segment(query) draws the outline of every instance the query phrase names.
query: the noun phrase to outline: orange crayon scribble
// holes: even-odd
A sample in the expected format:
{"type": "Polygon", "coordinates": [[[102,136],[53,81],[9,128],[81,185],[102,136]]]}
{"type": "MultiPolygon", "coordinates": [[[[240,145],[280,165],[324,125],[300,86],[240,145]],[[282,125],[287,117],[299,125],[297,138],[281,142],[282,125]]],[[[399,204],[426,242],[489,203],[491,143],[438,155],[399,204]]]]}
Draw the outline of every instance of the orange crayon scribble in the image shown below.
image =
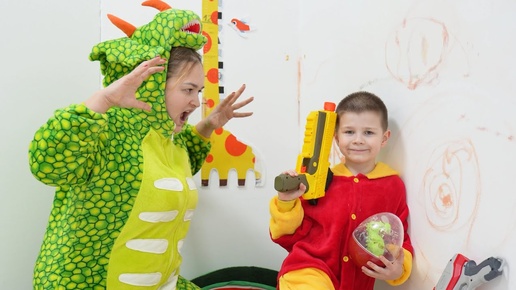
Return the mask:
{"type": "Polygon", "coordinates": [[[439,190],[439,194],[438,195],[441,201],[441,204],[445,207],[449,207],[453,206],[453,200],[451,192],[448,190],[447,186],[441,186],[439,190]]]}
{"type": "Polygon", "coordinates": [[[409,89],[413,90],[422,84],[430,84],[436,80],[439,74],[439,69],[449,53],[449,34],[445,24],[430,18],[412,18],[410,19],[404,19],[399,28],[395,32],[390,41],[387,42],[385,46],[386,66],[393,77],[398,81],[405,84],[409,89]]]}
{"type": "Polygon", "coordinates": [[[480,177],[476,153],[472,143],[468,140],[460,140],[441,145],[434,150],[424,177],[421,192],[426,204],[425,208],[427,220],[432,227],[438,230],[448,231],[465,226],[471,227],[471,221],[475,218],[480,196],[480,177]]]}

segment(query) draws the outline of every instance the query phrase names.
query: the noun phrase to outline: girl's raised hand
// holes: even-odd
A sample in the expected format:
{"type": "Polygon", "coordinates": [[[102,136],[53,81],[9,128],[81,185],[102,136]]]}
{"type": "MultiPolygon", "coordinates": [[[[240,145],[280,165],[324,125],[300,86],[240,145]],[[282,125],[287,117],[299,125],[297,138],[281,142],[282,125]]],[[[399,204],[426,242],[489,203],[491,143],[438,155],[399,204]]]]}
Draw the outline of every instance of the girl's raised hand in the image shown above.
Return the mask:
{"type": "Polygon", "coordinates": [[[197,131],[206,137],[209,137],[214,130],[223,127],[227,122],[233,118],[241,118],[250,116],[254,113],[250,112],[237,112],[237,110],[245,106],[254,100],[254,97],[250,97],[240,102],[236,102],[246,88],[244,84],[235,92],[233,92],[223,99],[205,119],[201,120],[197,126],[197,131]]]}
{"type": "Polygon", "coordinates": [[[151,106],[145,102],[137,100],[135,94],[137,90],[146,79],[152,74],[163,71],[166,60],[160,57],[157,57],[143,62],[134,69],[133,71],[112,83],[104,89],[98,91],[85,102],[86,106],[95,111],[101,113],[105,113],[110,108],[114,106],[124,108],[137,108],[148,111],[151,111],[151,106]]]}

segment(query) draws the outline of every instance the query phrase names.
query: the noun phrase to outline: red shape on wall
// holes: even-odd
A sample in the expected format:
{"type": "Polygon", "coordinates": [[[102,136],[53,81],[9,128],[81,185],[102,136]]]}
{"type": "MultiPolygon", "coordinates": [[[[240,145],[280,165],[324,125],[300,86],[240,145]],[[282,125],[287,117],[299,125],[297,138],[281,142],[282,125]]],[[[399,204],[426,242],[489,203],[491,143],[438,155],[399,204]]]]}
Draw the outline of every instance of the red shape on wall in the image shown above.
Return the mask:
{"type": "Polygon", "coordinates": [[[216,68],[211,68],[213,69],[209,69],[206,75],[207,78],[209,82],[214,84],[218,83],[218,69],[216,68]]]}
{"type": "Polygon", "coordinates": [[[213,11],[213,13],[211,15],[211,21],[216,25],[218,25],[218,11],[213,11]]]}
{"type": "Polygon", "coordinates": [[[205,54],[210,51],[212,44],[212,40],[209,34],[204,31],[202,31],[202,35],[206,37],[207,38],[207,42],[206,43],[203,47],[203,50],[204,54],[205,54]]]}
{"type": "Polygon", "coordinates": [[[226,149],[229,154],[233,156],[239,156],[243,154],[246,150],[247,149],[247,145],[237,140],[237,138],[232,134],[230,134],[227,138],[225,144],[226,149]]]}

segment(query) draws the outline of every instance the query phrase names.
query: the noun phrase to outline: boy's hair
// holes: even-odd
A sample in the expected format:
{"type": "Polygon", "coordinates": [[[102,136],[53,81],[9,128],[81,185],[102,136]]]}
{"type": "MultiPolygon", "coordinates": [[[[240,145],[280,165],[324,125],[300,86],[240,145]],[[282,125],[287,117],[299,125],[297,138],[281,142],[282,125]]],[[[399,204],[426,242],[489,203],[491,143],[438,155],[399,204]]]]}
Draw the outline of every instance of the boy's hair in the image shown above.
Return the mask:
{"type": "Polygon", "coordinates": [[[341,115],[347,112],[360,113],[368,111],[375,112],[379,114],[381,119],[381,124],[383,131],[386,131],[388,127],[388,114],[387,109],[383,101],[377,96],[372,93],[364,91],[360,91],[351,94],[342,99],[339,103],[336,108],[337,118],[337,126],[339,123],[341,115]]]}

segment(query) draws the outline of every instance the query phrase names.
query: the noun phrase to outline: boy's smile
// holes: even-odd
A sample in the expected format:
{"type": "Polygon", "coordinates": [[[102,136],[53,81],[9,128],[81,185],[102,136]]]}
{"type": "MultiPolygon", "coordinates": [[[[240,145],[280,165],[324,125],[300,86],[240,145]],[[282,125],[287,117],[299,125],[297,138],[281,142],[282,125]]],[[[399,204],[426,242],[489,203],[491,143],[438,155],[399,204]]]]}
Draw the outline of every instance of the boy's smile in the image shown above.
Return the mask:
{"type": "Polygon", "coordinates": [[[374,169],[376,162],[376,157],[381,149],[386,143],[390,135],[390,131],[383,132],[379,113],[368,111],[359,113],[347,112],[341,115],[335,137],[338,146],[340,150],[345,157],[346,165],[355,175],[359,173],[365,174],[374,169]]]}

